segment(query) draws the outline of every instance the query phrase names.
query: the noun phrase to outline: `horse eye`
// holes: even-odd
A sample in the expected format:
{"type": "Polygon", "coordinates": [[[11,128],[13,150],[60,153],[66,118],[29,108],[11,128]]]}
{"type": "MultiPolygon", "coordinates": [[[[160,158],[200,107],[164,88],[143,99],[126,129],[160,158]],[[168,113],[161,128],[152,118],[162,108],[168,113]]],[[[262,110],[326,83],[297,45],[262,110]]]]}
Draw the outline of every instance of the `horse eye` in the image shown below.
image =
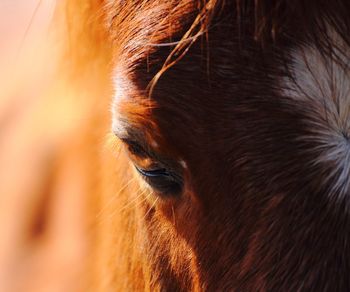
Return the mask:
{"type": "Polygon", "coordinates": [[[144,180],[158,193],[163,196],[179,196],[181,193],[183,188],[183,184],[182,180],[179,176],[164,168],[154,169],[149,170],[140,168],[135,165],[136,170],[140,173],[144,180]]]}
{"type": "Polygon", "coordinates": [[[178,174],[180,173],[179,167],[167,167],[168,163],[165,164],[161,162],[162,158],[157,158],[156,154],[150,151],[146,151],[147,147],[141,146],[145,144],[143,144],[131,139],[123,138],[125,139],[121,139],[127,147],[130,157],[133,162],[136,169],[141,176],[152,189],[160,196],[167,197],[176,196],[178,197],[182,192],[184,186],[182,175],[178,174]]]}
{"type": "Polygon", "coordinates": [[[166,177],[170,175],[166,169],[162,168],[161,169],[147,170],[136,167],[136,168],[141,175],[148,177],[166,177]]]}

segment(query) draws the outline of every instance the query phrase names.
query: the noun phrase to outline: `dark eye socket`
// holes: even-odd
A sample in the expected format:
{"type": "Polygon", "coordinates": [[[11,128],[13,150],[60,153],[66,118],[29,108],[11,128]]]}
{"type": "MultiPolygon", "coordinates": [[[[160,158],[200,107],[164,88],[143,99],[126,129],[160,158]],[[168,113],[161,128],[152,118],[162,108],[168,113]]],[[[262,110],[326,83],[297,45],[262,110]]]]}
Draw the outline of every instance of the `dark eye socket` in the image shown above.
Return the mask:
{"type": "Polygon", "coordinates": [[[176,196],[180,195],[183,188],[183,182],[181,177],[171,172],[164,168],[154,169],[150,170],[142,169],[136,166],[135,166],[137,170],[142,176],[147,183],[157,192],[163,196],[176,196]]]}

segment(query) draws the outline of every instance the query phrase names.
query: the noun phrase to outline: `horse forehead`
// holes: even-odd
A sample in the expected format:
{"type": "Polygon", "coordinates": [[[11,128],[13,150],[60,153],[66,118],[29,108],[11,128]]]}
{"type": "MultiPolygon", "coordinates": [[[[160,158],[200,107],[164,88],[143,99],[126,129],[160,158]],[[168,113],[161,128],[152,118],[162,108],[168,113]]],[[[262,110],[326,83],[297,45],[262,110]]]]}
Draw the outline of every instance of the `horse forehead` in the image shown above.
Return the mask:
{"type": "Polygon", "coordinates": [[[286,78],[282,78],[282,82],[281,91],[283,95],[296,101],[303,101],[309,103],[311,108],[315,109],[328,122],[330,127],[334,129],[338,128],[350,135],[350,119],[349,115],[350,109],[350,46],[331,26],[327,26],[327,36],[330,49],[323,50],[312,43],[308,44],[291,51],[290,68],[291,75],[286,78]]]}
{"type": "MultiPolygon", "coordinates": [[[[332,45],[342,48],[337,52],[340,57],[337,62],[331,55],[325,55],[312,43],[304,44],[288,52],[288,66],[294,77],[293,83],[289,77],[273,76],[277,86],[280,85],[279,94],[283,98],[313,102],[323,108],[325,104],[333,111],[339,104],[346,105],[341,110],[340,122],[346,124],[348,120],[350,81],[348,71],[349,48],[339,35],[329,28],[329,39],[332,45]],[[339,96],[336,102],[331,98],[335,94],[339,96]]],[[[146,89],[153,76],[157,74],[157,70],[150,73],[147,67],[148,58],[152,58],[152,54],[166,57],[165,51],[168,53],[172,50],[162,48],[158,48],[149,55],[145,54],[143,59],[139,59],[137,67],[129,63],[127,59],[122,61],[115,69],[113,76],[115,91],[112,108],[113,122],[120,120],[120,104],[130,102],[136,103],[149,98],[146,89]],[[143,68],[139,71],[140,63],[143,68]]],[[[197,94],[207,88],[204,83],[206,80],[199,81],[198,71],[203,69],[199,65],[200,57],[192,58],[194,54],[192,48],[187,54],[191,57],[170,69],[170,75],[166,71],[160,82],[156,84],[157,101],[164,102],[177,108],[181,102],[179,98],[177,103],[172,97],[177,95],[189,105],[197,101],[195,96],[187,97],[188,93],[197,89],[197,94]]],[[[222,81],[235,77],[235,81],[227,87],[236,87],[239,80],[239,75],[232,60],[219,64],[211,63],[210,67],[215,68],[216,73],[222,77],[222,81]]],[[[234,56],[232,40],[228,40],[220,44],[220,48],[215,48],[215,61],[223,54],[227,57],[234,56]]],[[[198,109],[206,107],[206,100],[198,104],[198,109]]],[[[220,107],[220,102],[224,100],[218,96],[215,104],[220,107]]],[[[257,79],[256,86],[265,81],[257,79]]],[[[238,66],[241,61],[235,57],[238,66]]],[[[253,70],[251,75],[260,73],[253,70]]],[[[252,90],[256,83],[251,82],[252,90]]],[[[280,61],[269,60],[271,63],[280,61]]],[[[211,73],[209,69],[209,80],[211,73]]],[[[115,124],[116,128],[121,127],[115,124]]],[[[157,67],[161,68],[160,63],[157,67]]]]}

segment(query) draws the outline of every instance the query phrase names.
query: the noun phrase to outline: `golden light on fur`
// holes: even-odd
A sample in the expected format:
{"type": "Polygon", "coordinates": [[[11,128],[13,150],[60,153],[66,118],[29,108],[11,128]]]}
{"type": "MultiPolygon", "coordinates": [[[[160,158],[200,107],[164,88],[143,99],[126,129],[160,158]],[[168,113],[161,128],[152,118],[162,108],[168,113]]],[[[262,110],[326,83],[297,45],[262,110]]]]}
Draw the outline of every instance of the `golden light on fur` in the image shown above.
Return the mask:
{"type": "Polygon", "coordinates": [[[11,65],[1,71],[0,116],[0,291],[320,291],[327,290],[347,291],[349,287],[350,181],[348,177],[350,160],[349,89],[350,6],[347,1],[279,0],[166,0],[101,0],[67,1],[56,2],[36,1],[17,54],[12,60],[4,52],[0,61],[11,65]],[[40,13],[47,15],[46,30],[40,29],[33,42],[30,37],[40,13]]]}

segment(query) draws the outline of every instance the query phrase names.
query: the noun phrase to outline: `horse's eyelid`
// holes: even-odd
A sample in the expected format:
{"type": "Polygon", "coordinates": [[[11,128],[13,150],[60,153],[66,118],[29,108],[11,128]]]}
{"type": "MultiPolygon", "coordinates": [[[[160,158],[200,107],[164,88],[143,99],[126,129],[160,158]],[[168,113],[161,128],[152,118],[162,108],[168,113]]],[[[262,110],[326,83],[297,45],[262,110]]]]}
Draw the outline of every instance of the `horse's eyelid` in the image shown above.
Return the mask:
{"type": "Polygon", "coordinates": [[[126,144],[129,148],[130,149],[131,149],[133,153],[139,156],[150,156],[149,152],[146,149],[142,144],[134,140],[133,140],[126,138],[121,138],[121,141],[126,144]]]}
{"type": "Polygon", "coordinates": [[[143,175],[149,177],[166,177],[170,176],[166,169],[162,168],[152,170],[148,170],[140,168],[136,166],[135,166],[138,172],[143,175]]]}

